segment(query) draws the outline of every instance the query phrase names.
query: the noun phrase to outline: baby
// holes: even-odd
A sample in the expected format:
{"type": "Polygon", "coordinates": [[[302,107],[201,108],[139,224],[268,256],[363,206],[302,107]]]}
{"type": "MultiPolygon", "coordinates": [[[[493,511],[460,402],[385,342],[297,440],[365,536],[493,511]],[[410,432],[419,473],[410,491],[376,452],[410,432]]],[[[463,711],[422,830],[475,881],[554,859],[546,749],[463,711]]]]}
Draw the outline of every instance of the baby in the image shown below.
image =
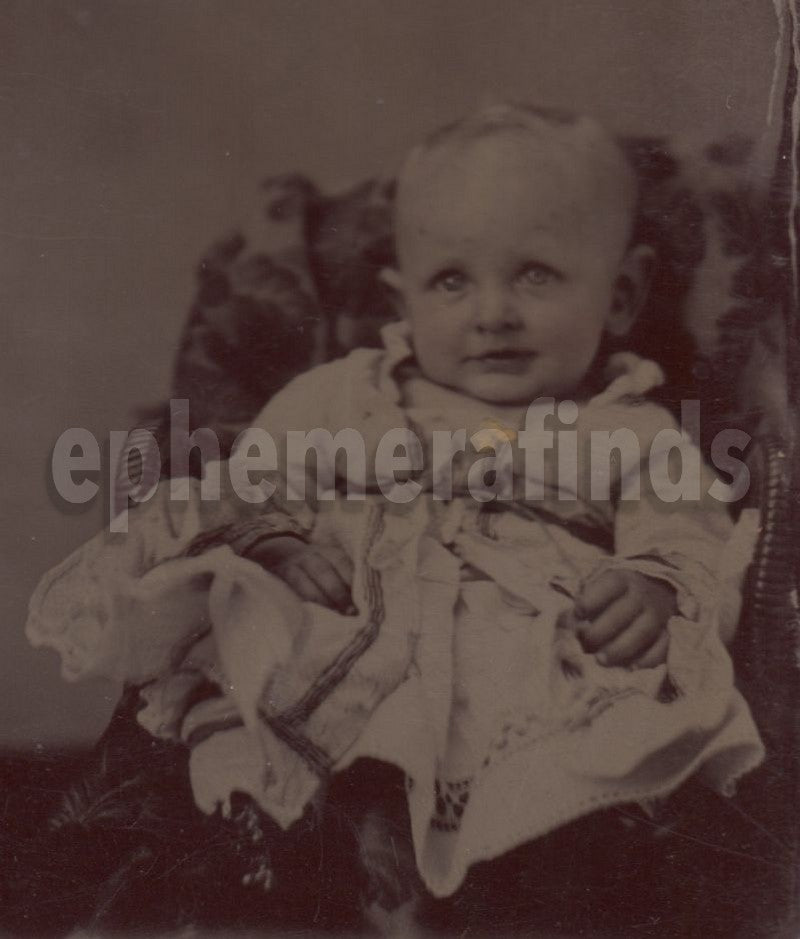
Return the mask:
{"type": "MultiPolygon", "coordinates": [[[[483,404],[474,412],[519,429],[529,404],[540,397],[584,399],[590,392],[590,374],[604,335],[624,336],[634,321],[645,292],[652,249],[631,243],[637,185],[621,151],[588,121],[572,124],[536,113],[499,108],[441,133],[409,157],[399,181],[396,216],[397,270],[385,270],[382,277],[398,293],[400,310],[407,324],[416,367],[400,388],[406,407],[425,406],[428,401],[457,412],[475,401],[483,404]],[[455,393],[444,398],[437,390],[448,389],[455,393]]],[[[674,589],[630,569],[599,573],[575,598],[583,644],[607,664],[653,666],[665,661],[667,646],[666,622],[676,610],[674,589]]],[[[277,573],[305,599],[342,609],[349,605],[351,565],[341,550],[279,537],[261,545],[249,555],[277,573]]]]}
{"type": "MultiPolygon", "coordinates": [[[[416,866],[429,892],[442,897],[457,890],[469,868],[602,807],[662,797],[695,773],[722,792],[762,759],[762,747],[720,636],[731,634],[736,607],[717,565],[733,525],[719,500],[664,502],[647,469],[671,461],[659,432],[676,429],[674,418],[647,396],[664,379],[659,367],[624,348],[645,296],[653,251],[631,240],[638,197],[634,175],[613,139],[591,121],[523,107],[495,106],[440,131],[412,153],[400,174],[396,204],[397,267],[381,274],[396,294],[401,321],[384,329],[384,349],[361,349],[298,377],[269,402],[237,447],[219,484],[240,480],[218,500],[203,500],[196,480],[167,484],[133,514],[127,535],[101,535],[45,578],[32,601],[28,635],[61,650],[69,676],[105,673],[142,686],[141,722],[154,733],[188,743],[195,800],[208,813],[242,790],[285,828],[301,817],[321,782],[366,756],[393,765],[404,773],[416,866]],[[398,428],[412,431],[421,448],[409,461],[412,498],[386,498],[384,434],[398,428]],[[587,459],[592,433],[633,432],[642,462],[612,461],[611,485],[597,498],[596,472],[587,459]],[[551,429],[540,461],[521,461],[532,403],[552,405],[551,429]],[[254,482],[252,449],[267,433],[277,446],[277,470],[254,482]],[[324,429],[313,470],[289,446],[293,433],[324,429]],[[513,452],[511,488],[501,472],[483,473],[486,447],[513,452]],[[358,430],[367,460],[345,459],[333,434],[358,430]],[[475,446],[442,452],[442,436],[464,428],[475,446]]],[[[714,478],[698,461],[702,494],[714,478]]]]}

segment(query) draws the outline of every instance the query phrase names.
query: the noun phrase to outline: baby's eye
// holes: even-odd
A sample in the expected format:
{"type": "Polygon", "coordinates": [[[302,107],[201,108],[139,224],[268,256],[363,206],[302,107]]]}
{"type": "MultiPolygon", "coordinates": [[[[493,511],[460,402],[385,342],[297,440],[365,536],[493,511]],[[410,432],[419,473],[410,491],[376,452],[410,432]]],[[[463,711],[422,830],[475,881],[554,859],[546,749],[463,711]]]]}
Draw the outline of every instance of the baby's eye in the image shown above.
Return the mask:
{"type": "Polygon", "coordinates": [[[523,269],[520,274],[520,279],[524,285],[538,287],[546,285],[557,277],[556,272],[547,266],[542,264],[530,264],[523,269]]]}
{"type": "Polygon", "coordinates": [[[449,293],[457,293],[463,291],[467,285],[467,277],[461,272],[457,270],[448,270],[442,272],[434,277],[431,282],[433,289],[449,293]]]}

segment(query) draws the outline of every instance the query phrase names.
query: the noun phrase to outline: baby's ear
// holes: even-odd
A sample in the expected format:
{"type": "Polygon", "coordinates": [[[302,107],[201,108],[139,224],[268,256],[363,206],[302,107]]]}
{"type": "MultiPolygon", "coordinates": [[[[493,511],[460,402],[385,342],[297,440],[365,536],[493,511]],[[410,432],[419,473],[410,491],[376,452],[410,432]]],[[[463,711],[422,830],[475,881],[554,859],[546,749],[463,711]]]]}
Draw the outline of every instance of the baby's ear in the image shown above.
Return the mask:
{"type": "Polygon", "coordinates": [[[614,287],[611,306],[606,322],[606,331],[614,336],[621,337],[627,334],[633,325],[646,299],[656,252],[649,246],[640,244],[629,249],[621,263],[618,275],[614,287]]]}
{"type": "Polygon", "coordinates": [[[393,302],[398,313],[402,315],[404,310],[403,293],[403,278],[399,271],[394,268],[387,267],[380,270],[379,277],[380,281],[390,288],[393,302]]]}

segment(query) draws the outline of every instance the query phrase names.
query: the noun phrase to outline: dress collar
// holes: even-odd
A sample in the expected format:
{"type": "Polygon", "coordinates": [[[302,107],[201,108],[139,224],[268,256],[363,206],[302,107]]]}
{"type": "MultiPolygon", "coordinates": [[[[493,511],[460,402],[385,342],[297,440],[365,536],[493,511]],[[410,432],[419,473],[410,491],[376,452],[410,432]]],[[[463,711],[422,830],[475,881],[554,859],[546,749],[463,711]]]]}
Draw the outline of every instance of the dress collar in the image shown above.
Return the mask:
{"type": "MultiPolygon", "coordinates": [[[[665,382],[664,372],[655,361],[643,358],[632,352],[618,352],[610,355],[603,370],[603,378],[609,384],[600,392],[588,400],[590,405],[608,405],[627,397],[641,397],[665,382]]],[[[381,363],[378,379],[379,388],[397,404],[401,399],[401,392],[395,377],[395,371],[399,365],[414,361],[414,354],[410,336],[410,327],[405,319],[385,324],[380,331],[386,354],[381,363]]]]}

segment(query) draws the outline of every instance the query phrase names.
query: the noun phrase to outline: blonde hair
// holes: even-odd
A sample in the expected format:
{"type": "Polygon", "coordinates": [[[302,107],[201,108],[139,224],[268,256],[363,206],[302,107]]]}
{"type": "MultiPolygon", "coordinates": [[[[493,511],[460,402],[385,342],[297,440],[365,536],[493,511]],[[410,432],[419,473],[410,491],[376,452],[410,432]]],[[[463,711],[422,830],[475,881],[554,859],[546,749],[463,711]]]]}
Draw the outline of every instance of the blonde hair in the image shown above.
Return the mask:
{"type": "Polygon", "coordinates": [[[533,142],[542,150],[557,150],[562,161],[579,161],[590,168],[599,189],[605,188],[622,202],[621,208],[634,218],[638,199],[637,177],[626,153],[617,140],[597,120],[566,110],[525,104],[504,102],[489,105],[435,131],[409,153],[402,165],[397,178],[396,215],[401,211],[406,197],[426,171],[434,169],[435,165],[463,152],[479,141],[492,138],[533,142]]]}

